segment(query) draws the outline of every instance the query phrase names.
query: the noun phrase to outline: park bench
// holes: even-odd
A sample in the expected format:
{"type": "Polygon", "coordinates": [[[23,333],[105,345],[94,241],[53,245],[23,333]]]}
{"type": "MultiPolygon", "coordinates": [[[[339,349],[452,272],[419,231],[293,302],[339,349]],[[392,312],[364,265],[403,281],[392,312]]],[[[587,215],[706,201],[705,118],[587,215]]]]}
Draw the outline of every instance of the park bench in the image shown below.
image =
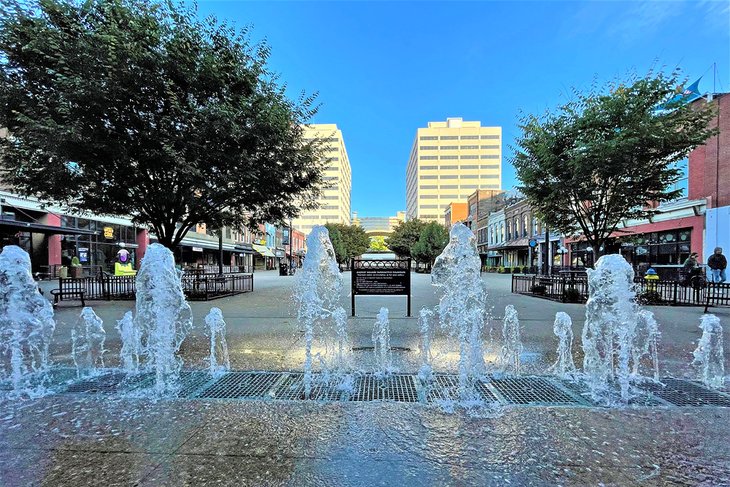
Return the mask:
{"type": "Polygon", "coordinates": [[[53,306],[56,307],[59,301],[67,297],[80,299],[81,305],[85,307],[85,290],[79,289],[54,289],[49,292],[54,296],[53,306]]]}
{"type": "Polygon", "coordinates": [[[730,306],[730,284],[708,283],[704,312],[707,313],[708,309],[711,305],[718,306],[730,306]]]}

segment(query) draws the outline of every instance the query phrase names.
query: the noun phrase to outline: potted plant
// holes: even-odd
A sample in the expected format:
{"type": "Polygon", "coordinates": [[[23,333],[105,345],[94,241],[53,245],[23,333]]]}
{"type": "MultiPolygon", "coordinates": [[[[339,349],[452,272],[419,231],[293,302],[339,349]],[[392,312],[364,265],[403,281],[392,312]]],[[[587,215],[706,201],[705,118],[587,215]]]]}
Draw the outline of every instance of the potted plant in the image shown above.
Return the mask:
{"type": "Polygon", "coordinates": [[[59,271],[58,275],[59,277],[64,279],[68,277],[68,267],[64,265],[59,268],[59,271]]]}
{"type": "Polygon", "coordinates": [[[78,278],[82,277],[82,273],[83,269],[79,260],[77,256],[72,257],[71,266],[71,277],[74,278],[78,278]]]}

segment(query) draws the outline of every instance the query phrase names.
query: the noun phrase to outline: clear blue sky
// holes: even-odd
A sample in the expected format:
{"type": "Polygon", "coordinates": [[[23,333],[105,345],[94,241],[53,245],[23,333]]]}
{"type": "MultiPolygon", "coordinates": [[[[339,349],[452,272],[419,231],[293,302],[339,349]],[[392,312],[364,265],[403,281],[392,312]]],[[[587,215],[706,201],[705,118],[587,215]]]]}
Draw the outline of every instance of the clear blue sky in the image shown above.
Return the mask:
{"type": "Polygon", "coordinates": [[[405,208],[405,170],[416,129],[431,121],[456,117],[504,127],[503,189],[508,189],[518,184],[509,161],[520,113],[539,113],[566,100],[572,87],[585,88],[596,80],[605,81],[634,72],[644,75],[652,66],[680,67],[691,81],[704,74],[700,87],[703,92],[713,89],[712,62],[718,62],[718,90],[730,91],[730,1],[577,2],[344,2],[285,2],[201,1],[198,13],[232,21],[238,26],[252,25],[254,40],[265,38],[272,48],[270,65],[288,85],[288,94],[319,92],[321,108],[312,123],[335,123],[342,129],[352,168],[352,209],[362,216],[387,216],[405,208]]]}

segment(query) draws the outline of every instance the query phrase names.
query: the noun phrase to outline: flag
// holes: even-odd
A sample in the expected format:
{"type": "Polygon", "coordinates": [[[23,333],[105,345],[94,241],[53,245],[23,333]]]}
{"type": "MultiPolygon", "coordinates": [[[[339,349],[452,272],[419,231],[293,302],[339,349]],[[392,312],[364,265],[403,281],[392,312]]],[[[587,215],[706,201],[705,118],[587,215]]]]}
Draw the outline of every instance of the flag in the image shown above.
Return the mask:
{"type": "Polygon", "coordinates": [[[679,104],[685,104],[696,100],[702,96],[699,90],[699,84],[701,77],[687,87],[678,87],[677,94],[663,104],[658,107],[661,110],[667,110],[672,108],[679,104]]]}

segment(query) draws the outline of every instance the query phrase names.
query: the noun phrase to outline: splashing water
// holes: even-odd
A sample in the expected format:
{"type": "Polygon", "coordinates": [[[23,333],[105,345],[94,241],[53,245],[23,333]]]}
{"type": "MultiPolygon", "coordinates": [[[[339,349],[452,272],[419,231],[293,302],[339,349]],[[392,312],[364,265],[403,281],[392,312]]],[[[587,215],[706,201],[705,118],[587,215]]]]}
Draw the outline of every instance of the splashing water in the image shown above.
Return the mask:
{"type": "Polygon", "coordinates": [[[392,371],[392,353],[390,347],[390,337],[389,312],[387,308],[381,307],[375,322],[372,334],[372,340],[374,348],[375,367],[377,377],[387,377],[392,371]]]}
{"type": "Polygon", "coordinates": [[[432,321],[435,313],[431,310],[426,308],[421,308],[419,315],[419,326],[421,334],[421,342],[420,351],[421,365],[418,374],[418,376],[422,383],[430,382],[433,378],[431,348],[431,344],[433,333],[432,321]]]}
{"type": "Polygon", "coordinates": [[[75,326],[71,331],[72,347],[72,357],[77,370],[77,377],[87,374],[93,374],[100,368],[104,367],[103,355],[106,333],[103,327],[103,321],[95,313],[91,307],[84,307],[81,312],[79,319],[75,326]]]}
{"type": "Polygon", "coordinates": [[[641,377],[641,362],[643,358],[648,356],[650,358],[652,367],[652,377],[654,381],[659,381],[658,341],[660,336],[659,328],[653,313],[647,310],[641,310],[637,313],[636,320],[635,340],[632,349],[632,375],[635,377],[641,377]]]}
{"type": "Polygon", "coordinates": [[[205,322],[208,328],[208,333],[210,340],[210,352],[208,360],[209,364],[209,372],[213,375],[217,375],[223,372],[230,370],[230,363],[228,349],[226,339],[226,324],[223,318],[222,312],[218,307],[213,307],[205,318],[205,322]]]}
{"type": "Polygon", "coordinates": [[[583,367],[588,385],[594,398],[610,400],[610,383],[617,380],[621,390],[621,400],[625,403],[629,400],[630,364],[635,336],[638,307],[635,302],[635,293],[633,284],[634,272],[631,266],[620,254],[603,255],[597,262],[594,270],[588,269],[589,298],[586,307],[586,319],[582,334],[582,344],[585,353],[583,367]]]}
{"type": "Polygon", "coordinates": [[[503,344],[501,356],[501,364],[505,372],[511,372],[515,374],[519,374],[521,365],[520,356],[523,350],[523,346],[521,340],[520,325],[516,309],[511,305],[506,305],[503,323],[503,344]]]}
{"type": "Polygon", "coordinates": [[[141,330],[136,326],[131,311],[127,311],[124,315],[122,319],[117,321],[116,329],[118,330],[122,344],[120,352],[120,363],[123,370],[134,373],[139,370],[140,358],[142,345],[141,342],[141,330]]]}
{"type": "Polygon", "coordinates": [[[558,339],[557,362],[549,369],[560,376],[567,376],[576,372],[576,367],[572,355],[572,347],[574,336],[572,328],[572,321],[569,315],[564,312],[557,312],[555,318],[553,330],[558,339]]]}
{"type": "Polygon", "coordinates": [[[135,322],[142,332],[143,353],[147,367],[151,367],[155,373],[154,392],[159,396],[175,395],[179,389],[179,376],[183,361],[177,354],[183,341],[193,326],[190,306],[186,302],[181,283],[181,271],[176,269],[172,252],[160,244],[154,243],[149,246],[142,261],[141,266],[136,278],[136,305],[137,313],[135,322]]]}
{"type": "Polygon", "coordinates": [[[702,335],[693,354],[694,358],[692,365],[699,367],[701,372],[701,381],[709,387],[716,388],[720,388],[724,386],[725,375],[724,362],[723,331],[719,318],[712,314],[706,314],[701,317],[700,327],[702,330],[702,335]]]}
{"type": "MultiPolygon", "coordinates": [[[[298,323],[304,329],[305,351],[304,376],[304,390],[305,398],[310,398],[313,376],[313,361],[312,348],[316,335],[325,342],[325,350],[334,348],[327,345],[334,342],[347,343],[347,338],[340,335],[346,332],[346,327],[341,323],[333,325],[334,317],[342,287],[341,276],[328,231],[325,226],[314,226],[307,238],[307,254],[294,286],[294,300],[298,309],[297,313],[298,323]],[[344,329],[335,331],[337,325],[344,329]]],[[[323,357],[318,357],[323,365],[327,363],[323,357]]],[[[323,376],[329,376],[325,370],[323,376]]]]}
{"type": "Polygon", "coordinates": [[[465,225],[458,223],[451,228],[449,243],[435,261],[431,276],[433,285],[443,288],[444,293],[439,302],[439,311],[440,325],[459,340],[459,387],[461,399],[468,400],[474,396],[473,381],[485,374],[485,368],[482,339],[481,335],[484,322],[486,293],[480,274],[481,261],[476,246],[475,236],[465,225]]]}
{"type": "Polygon", "coordinates": [[[337,307],[332,313],[332,318],[334,323],[336,340],[335,342],[334,359],[332,367],[335,371],[344,372],[350,369],[350,353],[351,347],[347,327],[347,315],[345,309],[341,307],[337,307]]]}
{"type": "Polygon", "coordinates": [[[3,248],[0,254],[0,382],[9,381],[13,394],[22,394],[38,395],[43,393],[49,365],[48,349],[55,327],[52,305],[39,293],[39,287],[31,275],[31,262],[28,254],[18,246],[8,245],[3,248]]]}

